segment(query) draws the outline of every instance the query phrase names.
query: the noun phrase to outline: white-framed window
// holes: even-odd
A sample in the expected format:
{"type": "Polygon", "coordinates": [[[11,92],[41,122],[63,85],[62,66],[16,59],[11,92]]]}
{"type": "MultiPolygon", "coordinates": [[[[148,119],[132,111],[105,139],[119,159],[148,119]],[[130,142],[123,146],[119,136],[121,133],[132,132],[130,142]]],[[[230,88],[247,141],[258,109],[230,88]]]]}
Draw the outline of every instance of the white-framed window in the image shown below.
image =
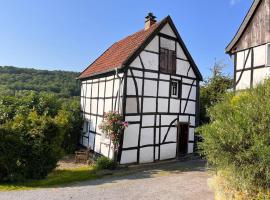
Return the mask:
{"type": "Polygon", "coordinates": [[[90,125],[89,121],[84,121],[83,127],[83,131],[84,133],[88,133],[89,131],[89,123],[90,125]]]}
{"type": "Polygon", "coordinates": [[[178,98],[179,96],[179,81],[177,80],[172,80],[170,86],[170,96],[173,97],[178,98]]]}
{"type": "Polygon", "coordinates": [[[266,44],[266,66],[269,66],[270,68],[270,43],[266,44]]]}

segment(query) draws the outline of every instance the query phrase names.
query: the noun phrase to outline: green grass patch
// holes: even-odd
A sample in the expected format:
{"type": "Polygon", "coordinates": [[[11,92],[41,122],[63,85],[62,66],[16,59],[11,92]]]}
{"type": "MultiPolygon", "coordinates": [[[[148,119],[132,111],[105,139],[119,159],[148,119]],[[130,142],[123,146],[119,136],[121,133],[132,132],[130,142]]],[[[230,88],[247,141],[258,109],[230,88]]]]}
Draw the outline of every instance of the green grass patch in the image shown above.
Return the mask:
{"type": "Polygon", "coordinates": [[[38,188],[42,188],[53,187],[61,185],[65,185],[82,181],[91,180],[99,178],[103,177],[102,176],[95,173],[94,167],[90,167],[85,167],[70,169],[57,169],[55,170],[47,176],[47,178],[40,180],[30,180],[25,182],[13,183],[7,184],[9,183],[1,184],[0,185],[0,191],[21,190],[25,190],[38,188]]]}

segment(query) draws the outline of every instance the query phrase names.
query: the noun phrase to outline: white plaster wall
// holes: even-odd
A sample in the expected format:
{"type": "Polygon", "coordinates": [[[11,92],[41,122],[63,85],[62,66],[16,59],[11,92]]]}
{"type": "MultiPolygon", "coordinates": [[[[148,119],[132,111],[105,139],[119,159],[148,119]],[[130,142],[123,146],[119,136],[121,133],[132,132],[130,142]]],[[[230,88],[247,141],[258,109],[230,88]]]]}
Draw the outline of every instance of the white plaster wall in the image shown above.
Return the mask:
{"type": "Polygon", "coordinates": [[[254,64],[255,68],[257,66],[261,66],[266,64],[266,45],[260,45],[262,46],[255,47],[254,50],[254,64]]]}
{"type": "MultiPolygon", "coordinates": [[[[92,86],[92,97],[98,97],[98,83],[93,83],[92,86]]],[[[90,86],[90,85],[89,84],[89,86],[90,86]]],[[[90,95],[89,96],[90,98],[90,95]]]]}
{"type": "Polygon", "coordinates": [[[149,72],[145,72],[145,78],[152,78],[157,79],[158,78],[158,74],[156,73],[149,72]]]}
{"type": "Polygon", "coordinates": [[[140,121],[140,116],[138,115],[136,116],[125,116],[125,120],[129,122],[140,121]]]}
{"type": "Polygon", "coordinates": [[[176,99],[171,99],[170,102],[170,113],[179,113],[180,109],[180,100],[176,99]]]}
{"type": "MultiPolygon", "coordinates": [[[[245,89],[249,88],[250,87],[251,71],[249,70],[245,71],[244,71],[241,78],[239,82],[236,86],[236,90],[245,89]]],[[[236,75],[236,80],[238,80],[240,76],[241,72],[237,72],[236,75]]]]}
{"type": "Polygon", "coordinates": [[[108,156],[109,154],[110,145],[108,144],[106,144],[102,143],[101,146],[100,152],[103,156],[104,155],[108,156]]]}
{"type": "Polygon", "coordinates": [[[262,83],[268,76],[269,78],[269,71],[270,73],[269,69],[270,69],[269,67],[264,67],[266,68],[262,68],[254,69],[253,74],[253,86],[255,86],[260,83],[262,83]]]}
{"type": "Polygon", "coordinates": [[[127,95],[136,95],[136,90],[134,82],[135,81],[131,78],[127,78],[127,95]]]}
{"type": "MultiPolygon", "coordinates": [[[[169,131],[166,139],[165,142],[176,142],[177,132],[177,128],[175,127],[171,127],[169,131]]],[[[167,127],[162,127],[161,130],[161,140],[163,141],[166,134],[169,128],[167,127]]]]}
{"type": "Polygon", "coordinates": [[[91,86],[90,82],[86,85],[85,86],[85,91],[84,95],[87,97],[89,97],[91,93],[91,86]]]}
{"type": "Polygon", "coordinates": [[[186,115],[180,115],[179,117],[179,121],[182,122],[189,122],[189,117],[186,115]]]}
{"type": "Polygon", "coordinates": [[[158,36],[155,36],[153,40],[145,47],[145,50],[156,52],[158,53],[159,51],[159,43],[158,36]]]}
{"type": "Polygon", "coordinates": [[[134,147],[138,145],[139,126],[138,124],[131,124],[128,126],[129,127],[125,129],[124,133],[123,148],[134,147]]]}
{"type": "Polygon", "coordinates": [[[141,131],[141,138],[140,143],[141,147],[142,145],[146,145],[153,144],[154,138],[154,128],[142,128],[141,131]]]}
{"type": "Polygon", "coordinates": [[[167,99],[159,98],[158,101],[158,112],[168,112],[168,104],[169,100],[167,99]]]}
{"type": "Polygon", "coordinates": [[[160,37],[160,44],[161,48],[163,48],[175,51],[175,41],[162,37],[160,37]]]}
{"type": "Polygon", "coordinates": [[[182,75],[187,76],[188,74],[188,69],[189,71],[190,64],[189,62],[178,59],[177,60],[176,72],[178,75],[182,75]]]}
{"type": "Polygon", "coordinates": [[[173,144],[165,144],[161,145],[160,150],[160,159],[163,160],[173,158],[175,158],[176,154],[176,148],[177,144],[175,143],[171,143],[173,144]]]}
{"type": "Polygon", "coordinates": [[[167,23],[161,30],[160,32],[164,34],[168,35],[172,37],[175,37],[176,39],[176,36],[173,31],[169,24],[167,23]]]}
{"type": "Polygon", "coordinates": [[[187,99],[189,94],[189,92],[192,86],[188,85],[184,85],[183,83],[182,88],[182,98],[187,99]]]}
{"type": "Polygon", "coordinates": [[[238,52],[237,55],[236,66],[236,70],[238,70],[243,69],[244,65],[245,55],[245,51],[240,51],[242,52],[238,52]]]}
{"type": "Polygon", "coordinates": [[[144,98],[143,101],[144,105],[143,106],[143,112],[145,113],[152,112],[156,112],[156,99],[154,98],[144,98]]]}
{"type": "Polygon", "coordinates": [[[124,150],[126,151],[122,151],[121,160],[121,162],[119,163],[124,164],[137,162],[137,150],[124,150]]]}
{"type": "Polygon", "coordinates": [[[170,76],[166,74],[160,74],[160,80],[170,80],[170,76]]]}
{"type": "Polygon", "coordinates": [[[144,96],[152,96],[156,97],[157,95],[157,81],[149,80],[145,80],[144,83],[144,96]]]}
{"type": "Polygon", "coordinates": [[[147,163],[152,162],[154,161],[153,157],[153,153],[154,147],[143,147],[145,148],[141,148],[140,151],[140,158],[139,162],[142,163],[147,163]]]}
{"type": "Polygon", "coordinates": [[[183,78],[182,77],[182,82],[185,83],[192,84],[193,83],[193,79],[183,78]]]}
{"type": "Polygon", "coordinates": [[[154,54],[149,52],[142,51],[140,55],[144,66],[146,70],[147,69],[158,71],[158,66],[159,68],[158,62],[159,64],[159,58],[158,54],[154,54]]]}
{"type": "Polygon", "coordinates": [[[194,116],[190,116],[190,124],[191,126],[195,126],[196,118],[194,116]]]}
{"type": "Polygon", "coordinates": [[[154,120],[155,118],[154,117],[156,116],[152,115],[143,115],[142,118],[142,126],[153,126],[154,124],[154,120]]]}
{"type": "Polygon", "coordinates": [[[192,86],[192,88],[189,99],[196,100],[196,93],[197,89],[196,86],[192,86]]]}
{"type": "Polygon", "coordinates": [[[85,102],[84,108],[85,112],[90,113],[90,99],[86,98],[83,100],[85,101],[84,104],[85,102]]]}
{"type": "Polygon", "coordinates": [[[196,109],[196,103],[193,101],[188,101],[185,113],[190,114],[196,114],[196,111],[195,113],[196,109]]]}
{"type": "MultiPolygon", "coordinates": [[[[117,78],[114,82],[114,89],[113,86],[113,80],[114,76],[110,76],[101,78],[87,81],[88,85],[84,85],[82,88],[83,93],[88,97],[87,99],[82,98],[81,101],[82,106],[81,107],[84,112],[90,113],[90,107],[91,109],[91,113],[94,114],[102,115],[106,112],[113,110],[112,105],[112,98],[103,99],[105,93],[105,97],[112,97],[113,92],[115,97],[119,87],[120,82],[117,78]],[[90,104],[90,98],[96,98],[91,100],[91,107],[90,104]],[[91,94],[91,86],[92,88],[92,97],[91,94]],[[102,81],[99,84],[98,81],[102,81]],[[106,85],[104,81],[105,81],[106,79],[106,85]],[[104,90],[106,86],[106,91],[104,90]],[[99,100],[96,99],[99,97],[99,100]]],[[[111,148],[110,152],[113,152],[112,148],[108,145],[100,144],[102,143],[109,144],[108,139],[92,133],[89,133],[89,144],[84,138],[83,145],[87,147],[90,146],[92,149],[95,142],[94,150],[99,153],[103,154],[105,156],[109,155],[109,149],[111,148]],[[100,149],[100,145],[103,147],[100,149]]],[[[83,114],[85,118],[87,116],[88,121],[90,119],[90,130],[101,134],[103,132],[97,127],[102,121],[103,117],[92,115],[83,114]]],[[[120,100],[122,100],[123,83],[120,87],[120,100]]],[[[119,73],[119,77],[123,77],[123,73],[119,73]]],[[[110,153],[111,157],[114,153],[110,153]]],[[[120,101],[121,105],[122,101],[120,101]]],[[[85,83],[87,82],[82,82],[85,83]]]]}
{"type": "Polygon", "coordinates": [[[188,146],[188,153],[193,153],[194,145],[193,143],[189,143],[188,146]]]}
{"type": "Polygon", "coordinates": [[[139,68],[143,68],[140,60],[139,57],[135,57],[137,58],[129,65],[132,67],[139,68]]]}
{"type": "Polygon", "coordinates": [[[109,99],[105,99],[105,103],[104,112],[108,112],[112,110],[112,99],[111,98],[109,99]]]}
{"type": "Polygon", "coordinates": [[[110,80],[106,82],[106,95],[105,93],[106,97],[112,97],[113,91],[113,80],[110,80]]]}
{"type": "Polygon", "coordinates": [[[187,76],[189,77],[196,78],[196,76],[192,68],[191,67],[187,76]]]}
{"type": "Polygon", "coordinates": [[[177,58],[181,58],[182,59],[187,60],[187,58],[182,48],[178,42],[177,43],[176,47],[177,45],[177,52],[176,50],[177,54],[177,58]]]}
{"type": "Polygon", "coordinates": [[[188,140],[190,141],[194,141],[194,128],[189,128],[189,136],[188,140]]]}
{"type": "Polygon", "coordinates": [[[169,125],[173,120],[177,118],[177,115],[162,115],[161,118],[161,125],[169,125]]]}
{"type": "Polygon", "coordinates": [[[170,83],[168,82],[163,81],[159,81],[159,96],[164,97],[168,97],[169,95],[169,89],[170,83]]]}

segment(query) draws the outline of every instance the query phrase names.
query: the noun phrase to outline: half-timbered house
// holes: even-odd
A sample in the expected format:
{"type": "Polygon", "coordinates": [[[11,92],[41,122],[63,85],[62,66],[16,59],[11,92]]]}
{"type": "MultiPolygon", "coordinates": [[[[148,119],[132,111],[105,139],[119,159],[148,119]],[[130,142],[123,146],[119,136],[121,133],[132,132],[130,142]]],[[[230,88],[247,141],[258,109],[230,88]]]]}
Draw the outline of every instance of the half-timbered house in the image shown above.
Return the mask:
{"type": "Polygon", "coordinates": [[[238,30],[236,34],[226,49],[226,52],[232,56],[234,60],[234,90],[240,90],[254,87],[255,86],[270,76],[270,0],[254,0],[254,1],[244,20],[238,30]]]}
{"type": "Polygon", "coordinates": [[[179,34],[172,20],[169,16],[157,23],[155,17],[151,12],[146,18],[144,29],[129,36],[115,43],[110,47],[81,73],[79,77],[81,84],[81,109],[84,122],[83,132],[80,143],[87,147],[91,147],[95,152],[111,158],[114,156],[112,142],[104,136],[98,126],[102,121],[104,112],[113,111],[117,111],[123,115],[125,120],[129,122],[128,128],[124,130],[119,149],[117,159],[121,164],[132,163],[141,163],[154,162],[159,160],[174,159],[182,155],[193,152],[194,140],[194,129],[198,121],[198,112],[199,82],[203,79],[196,65],[179,34]]]}

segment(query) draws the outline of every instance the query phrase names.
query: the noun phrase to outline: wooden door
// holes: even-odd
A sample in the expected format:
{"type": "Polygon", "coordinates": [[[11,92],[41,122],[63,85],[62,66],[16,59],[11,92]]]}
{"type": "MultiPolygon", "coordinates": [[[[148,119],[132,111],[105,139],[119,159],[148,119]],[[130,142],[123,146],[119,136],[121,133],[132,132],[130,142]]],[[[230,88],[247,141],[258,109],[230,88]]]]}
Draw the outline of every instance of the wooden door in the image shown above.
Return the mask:
{"type": "Polygon", "coordinates": [[[180,157],[186,155],[188,151],[188,142],[189,128],[189,124],[187,123],[179,123],[178,128],[178,157],[180,157]]]}

